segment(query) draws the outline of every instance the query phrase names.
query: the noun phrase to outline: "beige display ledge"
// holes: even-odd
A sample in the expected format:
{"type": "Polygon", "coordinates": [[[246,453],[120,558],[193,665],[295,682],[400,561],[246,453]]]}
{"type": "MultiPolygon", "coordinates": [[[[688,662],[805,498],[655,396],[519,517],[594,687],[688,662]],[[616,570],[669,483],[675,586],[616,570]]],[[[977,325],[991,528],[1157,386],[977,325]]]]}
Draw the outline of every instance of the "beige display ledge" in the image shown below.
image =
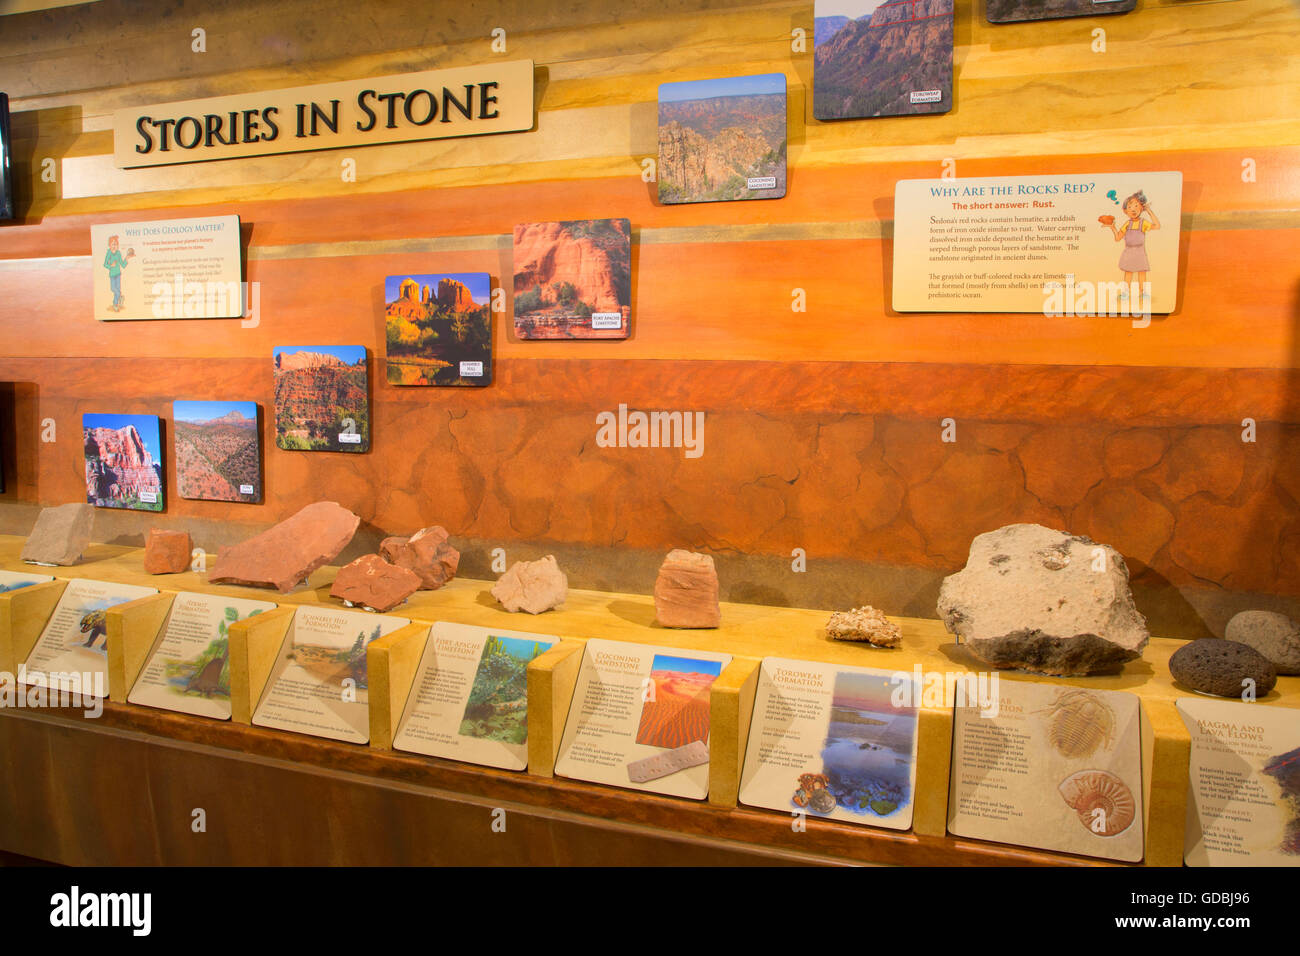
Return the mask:
{"type": "MultiPolygon", "coordinates": [[[[712,688],[710,810],[764,814],[737,808],[736,796],[752,711],[759,661],[768,656],[892,670],[951,674],[981,669],[936,620],[901,618],[903,647],[890,650],[830,641],[824,634],[828,611],[723,603],[721,628],[709,630],[679,630],[656,626],[651,596],[571,589],[563,609],[536,616],[505,613],[489,595],[490,582],[458,578],[436,592],[419,592],[392,613],[417,622],[374,642],[369,649],[372,750],[388,750],[416,671],[423,644],[423,626],[443,621],[556,635],[566,639],[529,665],[529,778],[551,779],[585,639],[597,637],[690,650],[724,651],[734,657],[712,688]]],[[[305,586],[285,596],[263,589],[210,585],[202,573],[151,576],[143,571],[142,549],[93,544],[78,566],[49,570],[59,578],[80,577],[161,588],[164,593],[114,609],[117,624],[110,627],[110,664],[110,692],[114,701],[124,700],[175,592],[187,590],[278,601],[282,609],[233,625],[231,632],[233,722],[248,724],[296,605],[345,606],[327,594],[337,568],[320,568],[305,586]]],[[[1134,692],[1141,700],[1147,865],[1178,865],[1182,862],[1188,777],[1189,736],[1173,702],[1188,692],[1174,686],[1167,661],[1182,641],[1153,638],[1143,657],[1112,676],[1062,680],[1002,671],[1001,679],[1134,692]]],[[[981,844],[945,835],[953,722],[950,708],[923,708],[919,719],[914,839],[965,848],[981,844]]],[[[0,649],[22,647],[32,628],[34,588],[0,596],[0,649]],[[23,625],[4,633],[7,620],[23,625]]],[[[1079,858],[984,843],[991,853],[1019,861],[1079,862],[1079,858]]],[[[1283,678],[1261,705],[1300,708],[1300,678],[1283,678]]],[[[846,827],[868,843],[899,838],[874,828],[810,819],[808,826],[846,827]]],[[[20,570],[21,537],[0,536],[0,567],[20,570]]],[[[848,595],[845,604],[869,601],[871,595],[848,595]]],[[[668,799],[628,793],[638,799],[668,799]]],[[[553,785],[580,786],[565,780],[553,785]]]]}

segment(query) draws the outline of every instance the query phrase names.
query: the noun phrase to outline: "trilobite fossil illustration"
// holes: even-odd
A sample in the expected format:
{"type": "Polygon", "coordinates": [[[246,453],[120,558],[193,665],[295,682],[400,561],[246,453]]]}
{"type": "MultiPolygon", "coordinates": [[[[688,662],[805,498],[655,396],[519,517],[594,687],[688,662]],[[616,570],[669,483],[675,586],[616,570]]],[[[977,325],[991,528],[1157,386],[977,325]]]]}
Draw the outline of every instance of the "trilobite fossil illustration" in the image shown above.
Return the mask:
{"type": "Polygon", "coordinates": [[[1067,805],[1074,809],[1082,825],[1096,835],[1106,837],[1115,836],[1125,831],[1135,819],[1137,810],[1136,802],[1130,789],[1119,777],[1107,771],[1097,770],[1084,770],[1071,775],[1060,784],[1058,789],[1067,805]]]}
{"type": "Polygon", "coordinates": [[[1109,748],[1113,741],[1117,720],[1114,712],[1102,697],[1084,690],[1069,689],[1059,691],[1051,704],[1044,710],[1048,715],[1048,738],[1053,748],[1063,756],[1070,758],[1083,758],[1092,756],[1101,747],[1109,748]]]}

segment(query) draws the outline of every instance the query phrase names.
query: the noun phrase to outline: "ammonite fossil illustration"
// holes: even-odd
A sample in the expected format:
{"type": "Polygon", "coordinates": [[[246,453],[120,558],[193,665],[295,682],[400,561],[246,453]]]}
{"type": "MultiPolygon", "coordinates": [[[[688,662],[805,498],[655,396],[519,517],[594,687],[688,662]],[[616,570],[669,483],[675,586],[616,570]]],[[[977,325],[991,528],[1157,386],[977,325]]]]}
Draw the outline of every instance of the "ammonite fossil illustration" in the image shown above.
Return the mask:
{"type": "Polygon", "coordinates": [[[1136,817],[1137,807],[1131,790],[1120,778],[1110,772],[1099,770],[1084,770],[1071,775],[1060,784],[1058,789],[1067,805],[1074,809],[1082,825],[1095,835],[1107,837],[1118,835],[1127,829],[1136,817]]]}
{"type": "Polygon", "coordinates": [[[1048,735],[1050,743],[1057,752],[1068,758],[1082,758],[1091,756],[1102,746],[1109,748],[1113,742],[1116,720],[1114,712],[1101,697],[1083,690],[1064,690],[1059,692],[1046,711],[1049,715],[1048,735]]]}
{"type": "Polygon", "coordinates": [[[832,812],[835,808],[836,804],[835,800],[831,793],[826,789],[819,789],[813,791],[810,798],[811,807],[815,812],[825,814],[832,812]]]}

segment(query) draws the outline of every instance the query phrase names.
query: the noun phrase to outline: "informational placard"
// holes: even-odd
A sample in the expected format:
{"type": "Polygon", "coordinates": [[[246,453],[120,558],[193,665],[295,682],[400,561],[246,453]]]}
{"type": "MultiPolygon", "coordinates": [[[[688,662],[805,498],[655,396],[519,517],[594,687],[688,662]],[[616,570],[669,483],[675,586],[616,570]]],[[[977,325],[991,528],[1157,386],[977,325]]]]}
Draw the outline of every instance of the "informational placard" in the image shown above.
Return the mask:
{"type": "Polygon", "coordinates": [[[183,592],[177,595],[157,641],[127,699],[131,703],[223,720],[231,718],[228,632],[233,623],[276,608],[273,602],[239,599],[217,595],[183,592]]]}
{"type": "Polygon", "coordinates": [[[910,829],[914,804],[919,688],[913,674],[767,657],[761,667],[739,794],[740,801],[747,805],[895,829],[910,829]]]}
{"type": "Polygon", "coordinates": [[[529,59],[384,76],[119,109],[113,113],[114,157],[117,167],[126,168],[282,153],[480,135],[529,130],[534,126],[534,64],[529,59]]]}
{"type": "Polygon", "coordinates": [[[1049,317],[1102,315],[1140,318],[1174,311],[1177,301],[1182,172],[1105,173],[1073,175],[907,180],[896,183],[894,212],[893,307],[897,311],[1039,313],[1049,317]]]}
{"type": "Polygon", "coordinates": [[[73,578],[68,584],[26,661],[20,680],[29,685],[39,685],[99,697],[107,697],[107,631],[106,610],[111,607],[157,593],[154,588],[73,578]]]}
{"type": "Polygon", "coordinates": [[[94,317],[99,321],[234,318],[244,315],[244,303],[239,216],[229,216],[91,225],[91,258],[94,317]]]}
{"type": "Polygon", "coordinates": [[[966,837],[1129,862],[1141,861],[1144,850],[1139,701],[1130,693],[1001,680],[996,712],[970,705],[954,708],[954,738],[948,817],[948,832],[966,837]]]}
{"type": "Polygon", "coordinates": [[[709,781],[708,749],[711,685],[731,659],[730,655],[699,651],[687,651],[595,639],[587,642],[556,765],[557,775],[598,783],[695,799],[707,798],[709,781]]]}
{"type": "Polygon", "coordinates": [[[53,581],[53,577],[49,575],[33,574],[25,572],[0,571],[0,593],[10,592],[39,583],[53,581]]]}
{"type": "Polygon", "coordinates": [[[1300,866],[1300,710],[1233,701],[1186,697],[1175,702],[1190,733],[1191,746],[1184,862],[1191,866],[1300,866]]]}
{"type": "Polygon", "coordinates": [[[555,644],[559,637],[441,622],[433,624],[414,683],[394,739],[393,748],[510,770],[525,770],[527,765],[527,664],[555,644]]]}
{"type": "Polygon", "coordinates": [[[368,679],[366,649],[371,642],[409,623],[406,618],[314,607],[298,608],[252,721],[256,725],[362,744],[369,742],[368,679]]]}

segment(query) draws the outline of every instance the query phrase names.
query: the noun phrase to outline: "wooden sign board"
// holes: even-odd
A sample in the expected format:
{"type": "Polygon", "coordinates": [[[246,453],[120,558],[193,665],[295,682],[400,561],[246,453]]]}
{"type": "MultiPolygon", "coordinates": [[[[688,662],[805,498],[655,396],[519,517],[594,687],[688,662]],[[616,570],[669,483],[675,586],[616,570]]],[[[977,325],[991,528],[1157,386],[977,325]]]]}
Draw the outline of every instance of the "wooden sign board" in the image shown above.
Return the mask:
{"type": "Polygon", "coordinates": [[[114,112],[114,156],[117,167],[131,168],[260,155],[530,130],[534,122],[534,68],[531,59],[502,63],[396,75],[123,109],[114,112]]]}

